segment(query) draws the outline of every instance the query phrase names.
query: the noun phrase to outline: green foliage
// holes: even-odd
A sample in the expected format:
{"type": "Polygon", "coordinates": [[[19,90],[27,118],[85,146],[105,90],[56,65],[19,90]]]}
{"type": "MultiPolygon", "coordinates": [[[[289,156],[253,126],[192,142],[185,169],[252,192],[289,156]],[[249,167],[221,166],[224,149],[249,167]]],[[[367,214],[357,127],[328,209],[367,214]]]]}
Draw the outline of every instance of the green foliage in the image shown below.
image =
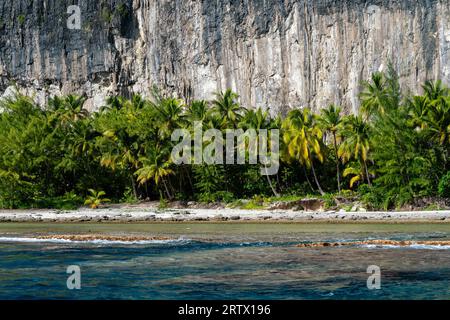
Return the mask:
{"type": "Polygon", "coordinates": [[[46,106],[37,106],[30,98],[20,95],[0,101],[0,208],[72,208],[81,205],[87,197],[86,204],[97,207],[106,200],[103,195],[108,194],[112,201],[133,203],[139,200],[160,199],[164,202],[175,199],[230,203],[238,199],[253,199],[243,204],[248,208],[260,208],[272,201],[282,201],[310,194],[315,197],[321,193],[327,207],[335,207],[335,194],[345,197],[353,197],[358,194],[367,206],[374,209],[400,207],[419,198],[439,195],[449,197],[449,173],[450,127],[450,90],[439,81],[424,83],[424,94],[420,96],[405,95],[401,92],[397,76],[391,66],[387,73],[374,74],[371,80],[365,83],[361,96],[361,114],[343,115],[340,107],[332,105],[317,114],[306,108],[294,108],[284,119],[280,116],[274,118],[261,109],[247,110],[240,105],[238,95],[229,90],[216,94],[214,101],[185,101],[162,95],[155,89],[151,100],[137,95],[127,98],[119,96],[110,97],[98,112],[88,113],[84,107],[86,98],[72,95],[51,98],[46,106]],[[195,121],[201,121],[204,129],[216,129],[225,134],[227,129],[258,130],[280,129],[281,133],[280,168],[278,174],[270,177],[261,176],[259,165],[205,165],[193,164],[175,165],[170,157],[174,146],[171,136],[175,128],[193,132],[195,121]]]}
{"type": "Polygon", "coordinates": [[[101,12],[101,17],[103,21],[103,22],[107,23],[111,23],[113,18],[113,14],[109,8],[105,7],[104,7],[101,12]]]}
{"type": "Polygon", "coordinates": [[[321,197],[324,201],[325,205],[325,209],[329,209],[335,207],[336,207],[337,203],[336,204],[335,196],[332,194],[331,194],[328,193],[321,197]]]}
{"type": "Polygon", "coordinates": [[[195,180],[197,181],[195,185],[196,189],[202,194],[211,194],[215,192],[221,191],[224,186],[225,176],[225,171],[223,166],[217,165],[204,165],[200,166],[194,166],[193,170],[195,180]]]}
{"type": "Polygon", "coordinates": [[[18,16],[18,21],[21,28],[24,24],[26,20],[26,16],[22,14],[18,16]]]}
{"type": "Polygon", "coordinates": [[[120,6],[119,4],[115,10],[116,13],[121,17],[126,17],[128,13],[128,10],[126,5],[124,4],[120,4],[120,6]]]}
{"type": "Polygon", "coordinates": [[[286,196],[275,197],[271,197],[265,198],[265,202],[269,203],[280,202],[289,202],[298,201],[302,199],[304,197],[297,195],[284,195],[286,196]]]}
{"type": "Polygon", "coordinates": [[[121,203],[131,204],[135,204],[138,202],[137,200],[133,194],[133,190],[129,187],[127,187],[124,192],[123,196],[120,200],[121,203]]]}
{"type": "Polygon", "coordinates": [[[439,183],[438,189],[438,193],[441,197],[446,198],[450,198],[450,171],[442,177],[439,183]]]}
{"type": "MultiPolygon", "coordinates": [[[[429,115],[434,114],[434,103],[425,103],[424,109],[420,113],[421,120],[414,115],[417,110],[407,99],[403,102],[399,99],[398,84],[391,75],[384,89],[384,99],[390,101],[389,106],[373,123],[374,128],[371,140],[374,147],[373,158],[377,177],[375,181],[376,197],[383,196],[383,208],[398,207],[411,202],[416,198],[432,195],[436,191],[434,186],[438,184],[436,179],[440,174],[442,168],[439,164],[440,153],[441,133],[434,137],[436,143],[429,143],[434,140],[430,137],[430,130],[424,128],[429,127],[429,115]]],[[[413,101],[421,101],[416,96],[413,101]]]]}
{"type": "MultiPolygon", "coordinates": [[[[242,188],[243,186],[242,192],[245,197],[250,197],[256,194],[271,194],[271,190],[268,184],[267,179],[262,178],[260,172],[260,167],[256,165],[252,166],[248,166],[243,168],[241,176],[242,178],[242,188]]],[[[272,183],[276,185],[276,182],[272,183]]]]}
{"type": "Polygon", "coordinates": [[[215,203],[219,202],[228,203],[232,203],[235,199],[233,194],[229,192],[225,191],[216,191],[218,192],[208,193],[203,193],[198,196],[198,201],[205,203],[215,203]]]}
{"type": "Polygon", "coordinates": [[[165,199],[162,197],[161,197],[159,202],[158,209],[163,210],[168,208],[169,207],[169,203],[168,203],[167,199],[165,199]]]}
{"type": "Polygon", "coordinates": [[[336,165],[337,183],[339,194],[341,191],[341,187],[340,160],[338,145],[341,140],[340,131],[341,127],[343,123],[343,119],[341,115],[341,108],[331,104],[328,108],[321,111],[321,115],[318,119],[319,126],[324,130],[325,134],[329,134],[331,137],[335,160],[336,165]]]}
{"type": "Polygon", "coordinates": [[[283,140],[285,147],[284,159],[288,162],[296,161],[303,167],[311,170],[316,185],[319,191],[322,195],[325,194],[319,182],[314,163],[318,161],[322,163],[324,159],[323,132],[318,124],[317,116],[312,113],[310,109],[307,108],[301,109],[292,110],[282,124],[283,134],[283,140]]]}
{"type": "Polygon", "coordinates": [[[247,210],[258,210],[266,208],[261,204],[257,203],[256,203],[252,200],[248,202],[247,203],[240,206],[240,209],[247,210]]]}
{"type": "Polygon", "coordinates": [[[84,203],[84,205],[88,205],[92,209],[97,209],[101,204],[112,201],[111,200],[103,197],[107,194],[103,191],[97,191],[92,189],[88,189],[90,194],[86,199],[84,203]]]}
{"type": "Polygon", "coordinates": [[[371,184],[370,173],[368,167],[368,162],[370,161],[371,139],[371,125],[360,116],[350,115],[343,122],[342,131],[343,141],[340,146],[338,152],[338,156],[342,159],[345,164],[352,160],[356,160],[356,164],[351,163],[346,169],[343,174],[344,177],[351,175],[353,176],[350,182],[350,187],[352,188],[356,182],[361,182],[366,181],[369,185],[371,184]]]}
{"type": "Polygon", "coordinates": [[[72,191],[65,194],[65,195],[53,198],[40,200],[43,202],[40,206],[44,206],[50,208],[65,210],[74,210],[81,206],[84,203],[82,197],[81,197],[77,195],[72,191]]]}
{"type": "Polygon", "coordinates": [[[358,192],[361,198],[362,203],[369,209],[375,210],[380,209],[384,209],[384,210],[388,209],[385,205],[385,196],[381,190],[377,188],[371,188],[367,186],[369,185],[363,184],[358,188],[358,192]]]}

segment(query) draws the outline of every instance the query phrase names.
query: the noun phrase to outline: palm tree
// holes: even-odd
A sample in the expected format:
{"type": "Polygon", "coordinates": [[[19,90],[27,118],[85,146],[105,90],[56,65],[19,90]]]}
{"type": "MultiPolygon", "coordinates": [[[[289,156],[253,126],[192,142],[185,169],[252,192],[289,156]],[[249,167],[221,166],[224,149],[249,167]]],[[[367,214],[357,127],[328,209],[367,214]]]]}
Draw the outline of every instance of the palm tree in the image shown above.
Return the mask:
{"type": "Polygon", "coordinates": [[[84,203],[85,205],[89,205],[91,209],[96,209],[103,203],[107,202],[111,202],[111,200],[103,197],[107,194],[103,191],[97,191],[93,189],[88,190],[90,194],[87,198],[84,203]]]}
{"type": "Polygon", "coordinates": [[[131,106],[136,110],[138,110],[144,108],[145,108],[148,103],[142,96],[138,94],[134,94],[131,99],[130,102],[131,106]]]}
{"type": "Polygon", "coordinates": [[[99,136],[99,135],[93,128],[91,123],[87,121],[85,123],[84,121],[79,123],[73,128],[70,138],[69,136],[71,154],[74,156],[86,156],[93,153],[95,146],[94,144],[95,138],[99,136]]]}
{"type": "Polygon", "coordinates": [[[167,197],[171,199],[172,197],[165,179],[169,176],[175,173],[170,167],[171,165],[170,157],[167,157],[167,152],[161,152],[160,148],[155,147],[151,149],[146,157],[139,158],[142,165],[140,169],[136,171],[137,181],[142,185],[146,183],[152,179],[158,187],[161,181],[162,182],[166,192],[167,197]]]}
{"type": "MultiPolygon", "coordinates": [[[[357,161],[352,161],[354,162],[349,163],[345,169],[343,173],[343,177],[353,176],[350,180],[350,188],[353,188],[356,183],[365,180],[365,176],[366,176],[364,168],[361,167],[361,163],[357,161]]],[[[373,174],[374,173],[369,170],[369,174],[373,174]]]]}
{"type": "Polygon", "coordinates": [[[427,131],[429,132],[431,139],[435,141],[442,146],[449,146],[450,142],[450,97],[441,96],[441,97],[431,102],[429,111],[426,119],[427,125],[427,131]]]}
{"type": "MultiPolygon", "coordinates": [[[[274,124],[270,117],[269,113],[267,111],[263,111],[260,107],[256,110],[246,110],[244,115],[239,122],[238,127],[246,130],[253,129],[258,133],[262,130],[266,130],[275,129],[274,124]]],[[[273,193],[276,197],[280,196],[273,185],[269,175],[266,175],[266,178],[271,189],[273,193]]],[[[253,150],[257,150],[257,146],[253,146],[253,150]]],[[[254,143],[258,144],[258,141],[254,141],[254,143]]]]}
{"type": "Polygon", "coordinates": [[[422,87],[424,91],[425,97],[427,98],[431,101],[438,99],[443,96],[448,96],[449,94],[449,89],[443,86],[443,84],[441,80],[437,80],[436,82],[433,82],[429,80],[428,79],[422,87]]]}
{"type": "Polygon", "coordinates": [[[314,166],[314,158],[317,158],[321,163],[324,160],[321,143],[323,136],[322,130],[318,127],[313,115],[308,108],[301,110],[294,110],[289,113],[287,118],[283,124],[284,133],[283,135],[283,139],[287,147],[287,150],[290,157],[297,160],[304,166],[312,169],[314,179],[320,193],[323,195],[325,194],[320,185],[314,166]]]}
{"type": "Polygon", "coordinates": [[[223,126],[224,124],[223,119],[219,114],[212,112],[208,112],[208,113],[204,120],[203,127],[205,130],[212,129],[216,129],[220,130],[225,128],[223,126]]]}
{"type": "Polygon", "coordinates": [[[183,113],[183,103],[181,100],[172,98],[167,98],[162,100],[157,104],[153,105],[156,111],[156,120],[158,121],[159,133],[160,137],[164,139],[171,136],[174,130],[178,128],[183,127],[185,123],[185,117],[183,113]]]}
{"type": "Polygon", "coordinates": [[[212,112],[219,114],[222,118],[223,127],[227,128],[231,126],[236,128],[236,125],[242,117],[241,112],[242,114],[243,109],[237,101],[238,95],[229,89],[224,92],[220,93],[216,93],[216,99],[212,101],[213,107],[212,112]]]}
{"type": "Polygon", "coordinates": [[[333,143],[335,154],[336,160],[337,180],[338,186],[338,190],[339,194],[341,193],[340,170],[340,159],[338,153],[338,131],[341,125],[342,125],[341,108],[334,105],[330,105],[327,109],[322,109],[321,115],[318,119],[319,124],[324,131],[331,134],[333,138],[333,143]]]}
{"type": "Polygon", "coordinates": [[[100,111],[103,112],[103,111],[120,110],[125,107],[129,102],[127,99],[121,96],[114,96],[107,98],[105,106],[101,107],[100,111]]]}
{"type": "Polygon", "coordinates": [[[245,129],[257,129],[255,130],[264,129],[271,129],[271,119],[269,114],[267,111],[263,111],[260,107],[255,110],[245,110],[243,117],[240,120],[238,127],[245,129]]]}
{"type": "Polygon", "coordinates": [[[372,117],[379,114],[383,115],[385,113],[386,101],[385,83],[384,76],[382,73],[377,72],[372,75],[371,81],[367,81],[363,82],[364,90],[360,93],[361,105],[361,111],[364,115],[366,119],[374,118],[372,117]]]}
{"type": "Polygon", "coordinates": [[[360,162],[361,165],[362,175],[367,181],[369,186],[371,186],[371,181],[367,163],[369,159],[370,145],[370,125],[360,116],[351,115],[344,119],[342,134],[345,140],[340,144],[338,155],[342,158],[344,162],[348,162],[350,159],[354,159],[360,162]]]}
{"type": "Polygon", "coordinates": [[[60,127],[59,129],[63,128],[63,130],[54,129],[52,134],[53,142],[52,148],[59,153],[58,163],[55,169],[60,172],[65,173],[72,173],[76,178],[77,170],[84,172],[84,168],[88,173],[88,177],[95,185],[95,175],[91,169],[95,155],[96,148],[95,143],[95,138],[99,135],[92,126],[92,123],[88,120],[84,121],[78,121],[67,127],[60,127]],[[55,140],[57,143],[55,146],[55,140]]]}
{"type": "Polygon", "coordinates": [[[422,131],[426,126],[427,116],[430,109],[430,100],[425,96],[415,96],[407,102],[408,112],[408,125],[410,125],[414,128],[420,128],[422,131]]]}
{"type": "Polygon", "coordinates": [[[196,121],[201,122],[205,121],[206,118],[208,114],[208,104],[206,101],[200,100],[194,100],[189,106],[186,112],[186,117],[188,121],[189,121],[191,125],[196,121]]]}
{"type": "Polygon", "coordinates": [[[125,170],[130,177],[133,193],[137,200],[137,191],[135,181],[132,173],[137,168],[138,162],[138,155],[141,147],[136,140],[136,137],[131,134],[128,125],[123,118],[123,109],[119,110],[112,110],[104,120],[104,124],[101,124],[98,129],[102,134],[101,136],[97,137],[96,144],[101,153],[100,163],[103,167],[107,167],[114,171],[118,169],[125,170]]]}
{"type": "Polygon", "coordinates": [[[73,95],[69,95],[62,98],[56,96],[49,100],[48,106],[51,111],[56,113],[60,118],[62,123],[67,123],[74,122],[87,117],[89,113],[84,107],[85,102],[87,98],[73,95]]]}

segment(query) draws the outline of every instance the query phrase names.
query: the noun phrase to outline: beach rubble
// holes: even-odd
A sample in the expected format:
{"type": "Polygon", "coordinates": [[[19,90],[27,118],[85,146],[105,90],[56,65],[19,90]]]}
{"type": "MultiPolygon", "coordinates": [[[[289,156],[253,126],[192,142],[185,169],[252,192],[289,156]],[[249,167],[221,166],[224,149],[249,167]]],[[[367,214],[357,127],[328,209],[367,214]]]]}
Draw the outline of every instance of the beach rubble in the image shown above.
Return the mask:
{"type": "Polygon", "coordinates": [[[92,234],[87,235],[52,235],[38,236],[35,238],[43,240],[57,240],[80,241],[99,241],[97,240],[106,241],[133,242],[146,241],[165,241],[174,240],[169,238],[160,236],[155,236],[151,237],[147,236],[127,235],[110,235],[92,234]]]}
{"type": "Polygon", "coordinates": [[[94,210],[83,208],[78,210],[71,211],[51,210],[0,210],[0,222],[38,222],[42,223],[49,222],[74,223],[125,223],[180,222],[222,222],[226,221],[235,222],[329,222],[351,223],[358,222],[364,223],[371,222],[419,222],[450,223],[450,211],[417,211],[379,212],[361,211],[357,212],[296,210],[292,209],[264,210],[249,210],[222,208],[206,209],[171,209],[161,210],[154,208],[106,208],[94,210]]]}
{"type": "Polygon", "coordinates": [[[308,243],[304,243],[296,245],[296,247],[301,248],[313,248],[336,247],[363,246],[397,246],[404,247],[416,245],[437,246],[450,246],[450,240],[434,241],[409,241],[401,240],[403,241],[389,240],[365,240],[367,241],[343,242],[326,242],[308,243]]]}

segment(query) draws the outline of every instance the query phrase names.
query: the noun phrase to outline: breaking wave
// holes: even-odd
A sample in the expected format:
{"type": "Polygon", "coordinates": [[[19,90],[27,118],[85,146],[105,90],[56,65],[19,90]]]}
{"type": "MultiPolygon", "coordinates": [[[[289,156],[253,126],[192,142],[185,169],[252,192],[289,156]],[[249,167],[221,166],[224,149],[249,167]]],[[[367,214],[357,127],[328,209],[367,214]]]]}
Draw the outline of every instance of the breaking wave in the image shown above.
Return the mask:
{"type": "Polygon", "coordinates": [[[362,245],[361,247],[372,249],[380,248],[393,249],[409,249],[428,250],[450,250],[450,245],[436,245],[418,244],[414,244],[403,246],[405,245],[377,245],[370,244],[366,245],[362,245]]]}
{"type": "Polygon", "coordinates": [[[132,241],[110,240],[99,239],[91,240],[74,240],[55,238],[46,238],[46,239],[30,237],[0,237],[0,243],[44,243],[67,244],[86,244],[109,245],[138,245],[161,244],[182,244],[190,242],[190,240],[182,237],[177,239],[159,240],[140,240],[132,241]]]}

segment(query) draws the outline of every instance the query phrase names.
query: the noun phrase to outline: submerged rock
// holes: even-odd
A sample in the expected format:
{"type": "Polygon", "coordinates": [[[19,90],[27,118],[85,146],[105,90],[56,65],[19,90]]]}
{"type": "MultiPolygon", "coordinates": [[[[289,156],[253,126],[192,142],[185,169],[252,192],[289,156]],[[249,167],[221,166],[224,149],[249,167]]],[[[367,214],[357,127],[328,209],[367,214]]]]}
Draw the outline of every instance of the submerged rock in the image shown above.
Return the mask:
{"type": "Polygon", "coordinates": [[[433,246],[450,246],[450,240],[436,241],[406,241],[384,240],[366,240],[368,241],[346,242],[328,242],[308,243],[296,245],[296,247],[301,248],[310,248],[333,247],[341,247],[369,245],[383,246],[387,245],[398,246],[426,245],[433,246]]]}

